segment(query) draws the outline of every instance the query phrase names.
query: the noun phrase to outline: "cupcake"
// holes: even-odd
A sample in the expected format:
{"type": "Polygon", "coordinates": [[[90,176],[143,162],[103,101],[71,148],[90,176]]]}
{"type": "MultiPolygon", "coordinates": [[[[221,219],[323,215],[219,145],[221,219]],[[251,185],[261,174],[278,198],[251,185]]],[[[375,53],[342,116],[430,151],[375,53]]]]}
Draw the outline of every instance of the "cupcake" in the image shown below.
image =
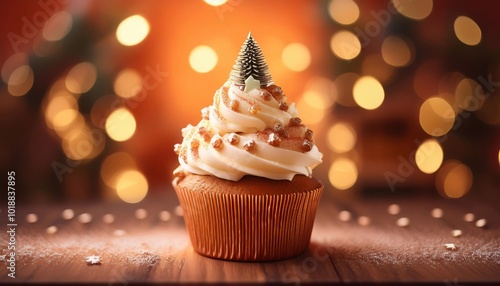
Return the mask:
{"type": "Polygon", "coordinates": [[[314,143],[312,131],[303,124],[293,103],[289,105],[285,94],[273,81],[259,45],[249,33],[243,45],[227,81],[215,92],[212,105],[202,109],[201,121],[195,126],[189,125],[182,130],[183,142],[174,146],[180,165],[174,172],[175,177],[172,183],[184,212],[184,219],[194,250],[202,255],[214,258],[243,261],[267,261],[284,259],[298,255],[308,248],[316,210],[324,185],[312,176],[312,169],[322,162],[322,154],[314,143]]]}

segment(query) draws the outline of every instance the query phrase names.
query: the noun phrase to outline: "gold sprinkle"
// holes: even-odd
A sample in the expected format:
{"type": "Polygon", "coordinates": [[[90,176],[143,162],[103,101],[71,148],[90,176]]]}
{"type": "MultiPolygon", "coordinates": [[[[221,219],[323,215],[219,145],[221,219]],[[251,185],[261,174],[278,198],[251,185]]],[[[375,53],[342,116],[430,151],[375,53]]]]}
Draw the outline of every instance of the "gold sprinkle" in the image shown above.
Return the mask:
{"type": "Polygon", "coordinates": [[[350,220],[352,216],[350,212],[346,210],[342,210],[341,212],[340,210],[338,217],[340,221],[346,222],[350,220]]]}
{"type": "Polygon", "coordinates": [[[462,236],[462,231],[458,229],[453,230],[451,231],[451,235],[454,237],[458,237],[462,236]]]}
{"type": "Polygon", "coordinates": [[[475,224],[476,226],[481,228],[486,226],[486,219],[482,218],[483,219],[479,219],[478,222],[477,220],[475,224]]]}
{"type": "Polygon", "coordinates": [[[222,148],[223,144],[223,142],[221,138],[217,136],[213,136],[211,140],[211,144],[213,148],[218,149],[222,148]]]}
{"type": "Polygon", "coordinates": [[[400,212],[400,206],[397,204],[393,204],[389,205],[389,206],[387,210],[389,214],[394,215],[399,214],[400,212]]]}
{"type": "Polygon", "coordinates": [[[442,218],[443,216],[443,210],[440,208],[434,208],[431,212],[431,216],[435,218],[442,218]]]}
{"type": "Polygon", "coordinates": [[[239,136],[235,133],[231,133],[228,137],[228,142],[233,145],[234,145],[238,144],[239,140],[239,136]]]}
{"type": "Polygon", "coordinates": [[[252,104],[249,108],[249,112],[253,114],[255,114],[259,113],[260,109],[258,105],[256,104],[252,104]]]}
{"type": "Polygon", "coordinates": [[[193,139],[190,144],[191,144],[191,148],[195,149],[199,147],[199,143],[200,144],[198,140],[194,139],[193,139]]]}
{"type": "Polygon", "coordinates": [[[206,120],[210,120],[209,119],[210,110],[209,107],[206,107],[201,110],[202,118],[206,120]]]}
{"type": "Polygon", "coordinates": [[[251,151],[255,150],[256,144],[253,140],[248,140],[250,141],[245,142],[243,147],[244,147],[245,150],[250,152],[251,151]]]}
{"type": "Polygon", "coordinates": [[[402,217],[398,219],[396,223],[397,225],[397,226],[401,227],[405,227],[409,226],[410,221],[409,218],[405,217],[402,217]]]}
{"type": "Polygon", "coordinates": [[[233,99],[233,100],[230,101],[230,108],[234,111],[238,111],[239,105],[239,101],[233,99]]]}

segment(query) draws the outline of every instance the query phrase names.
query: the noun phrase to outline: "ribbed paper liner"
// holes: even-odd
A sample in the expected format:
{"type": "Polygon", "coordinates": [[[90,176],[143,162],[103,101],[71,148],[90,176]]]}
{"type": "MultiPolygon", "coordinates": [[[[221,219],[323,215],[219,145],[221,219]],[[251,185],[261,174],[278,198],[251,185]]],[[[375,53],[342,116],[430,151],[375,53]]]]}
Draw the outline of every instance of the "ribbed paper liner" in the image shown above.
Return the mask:
{"type": "Polygon", "coordinates": [[[317,206],[323,187],[316,189],[299,193],[268,195],[227,194],[186,190],[177,186],[175,188],[184,212],[184,217],[194,250],[203,255],[210,257],[229,260],[250,261],[264,261],[284,259],[295,256],[305,251],[308,247],[317,206]]]}

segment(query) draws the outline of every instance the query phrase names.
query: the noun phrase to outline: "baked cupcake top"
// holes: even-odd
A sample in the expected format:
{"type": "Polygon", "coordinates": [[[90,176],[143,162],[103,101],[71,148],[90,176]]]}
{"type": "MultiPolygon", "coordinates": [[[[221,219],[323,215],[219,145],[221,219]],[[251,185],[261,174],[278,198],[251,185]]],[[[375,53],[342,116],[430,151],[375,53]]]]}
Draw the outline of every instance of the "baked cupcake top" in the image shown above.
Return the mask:
{"type": "Polygon", "coordinates": [[[311,177],[313,168],[321,163],[322,155],[314,143],[313,132],[303,124],[293,103],[288,106],[286,96],[280,87],[274,84],[261,50],[254,38],[249,34],[243,45],[227,81],[215,93],[212,105],[202,109],[202,120],[195,126],[189,125],[182,130],[183,142],[175,145],[174,149],[178,156],[180,165],[174,172],[174,176],[184,176],[188,173],[203,175],[212,175],[226,180],[239,181],[245,174],[277,180],[292,180],[297,173],[311,177]]]}

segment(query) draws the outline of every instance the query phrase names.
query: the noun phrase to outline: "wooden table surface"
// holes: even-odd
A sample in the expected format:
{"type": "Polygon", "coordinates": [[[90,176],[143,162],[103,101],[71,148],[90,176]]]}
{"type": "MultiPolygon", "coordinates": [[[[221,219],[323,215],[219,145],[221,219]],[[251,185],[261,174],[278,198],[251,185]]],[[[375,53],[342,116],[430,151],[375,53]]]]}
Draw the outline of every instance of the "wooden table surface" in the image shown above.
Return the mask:
{"type": "MultiPolygon", "coordinates": [[[[17,207],[16,252],[16,279],[8,277],[7,262],[0,263],[0,284],[34,282],[38,283],[69,282],[121,285],[152,283],[170,284],[189,282],[230,283],[283,283],[292,285],[318,283],[410,283],[417,282],[441,285],[475,285],[479,283],[500,284],[500,214],[498,201],[468,197],[456,200],[450,200],[431,195],[407,196],[362,197],[339,196],[327,191],[323,193],[317,214],[309,250],[300,256],[282,261],[259,263],[233,262],[212,259],[201,256],[193,251],[184,226],[181,210],[173,190],[151,195],[139,204],[113,203],[89,203],[58,205],[26,205],[17,207]],[[101,257],[101,264],[87,264],[86,257],[96,255],[101,257]],[[400,214],[390,214],[387,210],[390,204],[399,204],[400,214]],[[396,225],[400,217],[407,217],[410,223],[405,227],[396,225]],[[74,218],[62,217],[63,211],[68,208],[74,211],[74,218]],[[463,219],[466,212],[475,214],[475,220],[469,223],[463,219]],[[444,215],[439,218],[433,217],[430,212],[439,207],[444,215]],[[486,227],[477,227],[475,222],[483,217],[487,222],[486,227]],[[462,236],[454,237],[450,232],[456,228],[462,231],[462,236]],[[344,221],[338,217],[344,209],[343,215],[351,214],[350,220],[344,221]],[[445,248],[446,243],[455,243],[455,250],[445,248]]],[[[7,254],[7,233],[3,230],[0,239],[0,254],[7,254]]],[[[6,228],[6,207],[0,207],[1,224],[6,228]]]]}

